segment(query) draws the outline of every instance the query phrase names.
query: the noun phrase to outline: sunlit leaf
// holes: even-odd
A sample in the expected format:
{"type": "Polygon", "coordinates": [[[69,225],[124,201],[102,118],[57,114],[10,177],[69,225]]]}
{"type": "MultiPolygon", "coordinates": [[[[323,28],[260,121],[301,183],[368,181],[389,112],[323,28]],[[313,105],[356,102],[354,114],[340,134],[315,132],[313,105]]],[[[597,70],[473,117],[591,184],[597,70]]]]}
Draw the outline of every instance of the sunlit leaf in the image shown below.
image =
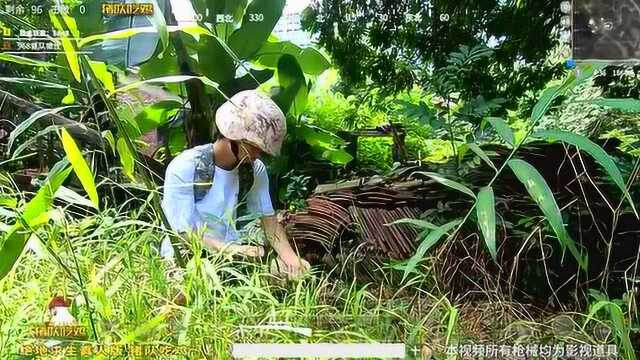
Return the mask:
{"type": "Polygon", "coordinates": [[[6,276],[11,270],[21,255],[31,234],[31,230],[36,228],[47,221],[46,214],[52,204],[55,193],[72,170],[65,160],[56,164],[51,170],[47,178],[34,197],[26,205],[20,218],[0,240],[0,276],[0,280],[6,276]]]}
{"type": "Polygon", "coordinates": [[[303,72],[310,75],[319,75],[328,69],[331,65],[330,61],[319,51],[313,47],[302,48],[289,41],[277,42],[266,41],[262,46],[254,57],[256,62],[267,67],[277,67],[278,61],[282,55],[287,54],[294,56],[300,65],[303,72]]]}
{"type": "Polygon", "coordinates": [[[113,75],[109,72],[105,63],[97,61],[90,61],[89,63],[93,71],[97,78],[110,93],[115,91],[115,88],[113,80],[113,75]]]}
{"type": "Polygon", "coordinates": [[[176,114],[183,106],[182,102],[175,100],[164,100],[146,107],[139,113],[135,116],[135,120],[142,134],[144,134],[166,124],[170,118],[176,114]]]}
{"type": "MultiPolygon", "coordinates": [[[[81,73],[80,66],[77,53],[75,48],[71,40],[66,36],[62,35],[59,40],[61,41],[63,49],[71,71],[74,76],[75,80],[79,82],[81,81],[81,73]]],[[[59,31],[64,34],[65,28],[60,21],[57,15],[50,11],[50,18],[53,26],[59,31]]]]}
{"type": "Polygon", "coordinates": [[[74,103],[75,101],[75,97],[70,87],[68,87],[67,90],[67,95],[65,95],[61,101],[62,104],[65,105],[70,105],[74,103]]]}
{"type": "Polygon", "coordinates": [[[402,224],[411,225],[419,229],[423,229],[434,230],[438,228],[438,226],[424,220],[407,218],[408,219],[403,219],[397,220],[389,224],[384,224],[388,226],[391,225],[397,225],[402,224]]]}
{"type": "Polygon", "coordinates": [[[5,77],[0,77],[0,82],[7,82],[28,85],[35,85],[48,88],[60,89],[67,90],[67,85],[60,84],[51,82],[34,79],[27,78],[5,77]]]}
{"type": "Polygon", "coordinates": [[[71,135],[63,128],[61,131],[61,138],[63,147],[68,159],[71,164],[74,171],[88,195],[95,208],[99,208],[99,201],[97,191],[95,186],[94,177],[80,150],[71,135]]]}
{"type": "Polygon", "coordinates": [[[135,164],[135,160],[134,156],[131,152],[124,138],[118,138],[117,142],[116,147],[125,175],[135,182],[134,169],[135,164]]]}

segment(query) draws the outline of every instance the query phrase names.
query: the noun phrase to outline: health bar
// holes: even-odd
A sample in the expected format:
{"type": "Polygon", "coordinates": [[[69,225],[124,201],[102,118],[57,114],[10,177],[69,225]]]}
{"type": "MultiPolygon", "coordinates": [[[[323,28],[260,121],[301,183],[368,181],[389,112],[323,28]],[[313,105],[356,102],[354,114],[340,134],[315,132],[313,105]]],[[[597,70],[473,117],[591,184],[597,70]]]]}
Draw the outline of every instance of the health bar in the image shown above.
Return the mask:
{"type": "Polygon", "coordinates": [[[255,358],[259,357],[278,358],[383,358],[406,358],[405,344],[398,343],[386,344],[357,343],[349,344],[316,343],[312,344],[271,344],[267,343],[257,344],[254,343],[250,344],[232,344],[232,358],[255,358]]]}

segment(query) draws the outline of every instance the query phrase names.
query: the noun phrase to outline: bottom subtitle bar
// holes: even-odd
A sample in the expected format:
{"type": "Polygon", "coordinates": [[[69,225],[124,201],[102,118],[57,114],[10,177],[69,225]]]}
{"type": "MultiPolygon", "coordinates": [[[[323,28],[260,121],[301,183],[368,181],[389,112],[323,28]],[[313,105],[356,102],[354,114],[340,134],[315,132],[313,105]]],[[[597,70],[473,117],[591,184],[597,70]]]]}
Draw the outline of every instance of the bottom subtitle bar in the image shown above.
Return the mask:
{"type": "Polygon", "coordinates": [[[307,357],[320,358],[405,358],[405,344],[372,344],[368,343],[348,344],[335,344],[327,343],[305,344],[266,344],[232,344],[232,357],[237,358],[273,357],[282,358],[303,358],[307,357]]]}

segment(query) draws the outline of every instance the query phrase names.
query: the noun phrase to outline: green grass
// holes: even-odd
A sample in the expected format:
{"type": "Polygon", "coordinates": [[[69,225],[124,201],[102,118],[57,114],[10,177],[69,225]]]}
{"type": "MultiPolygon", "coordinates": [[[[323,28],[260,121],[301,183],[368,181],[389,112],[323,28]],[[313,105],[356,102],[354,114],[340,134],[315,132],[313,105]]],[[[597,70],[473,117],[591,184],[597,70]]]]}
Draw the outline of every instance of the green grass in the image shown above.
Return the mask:
{"type": "MultiPolygon", "coordinates": [[[[605,322],[591,320],[586,328],[581,328],[586,315],[575,314],[564,315],[577,325],[567,334],[555,334],[551,325],[557,315],[534,319],[509,303],[457,304],[442,294],[417,286],[424,280],[399,290],[386,284],[361,284],[338,279],[331,273],[316,273],[294,282],[283,283],[269,275],[267,263],[250,263],[221,256],[207,258],[193,257],[184,269],[177,269],[158,257],[156,247],[165,234],[159,227],[108,209],[101,214],[75,221],[65,214],[37,232],[59,256],[67,270],[46,256],[40,259],[30,251],[25,252],[12,272],[0,282],[0,359],[16,358],[20,345],[33,344],[32,328],[48,320],[46,306],[53,295],[62,294],[75,300],[71,312],[86,327],[90,342],[94,341],[90,318],[80,285],[65,274],[69,272],[81,275],[92,310],[92,318],[100,344],[145,344],[187,346],[195,352],[189,358],[228,358],[232,342],[354,342],[399,341],[413,344],[426,343],[437,352],[444,352],[446,345],[480,342],[487,343],[548,343],[559,340],[581,343],[615,343],[614,335],[596,340],[591,333],[594,326],[605,322]],[[310,338],[290,332],[275,330],[258,331],[246,327],[282,320],[315,329],[310,338]],[[185,304],[175,304],[174,299],[180,291],[187,297],[185,304]],[[79,267],[74,264],[72,249],[79,267]]],[[[191,246],[195,253],[201,252],[199,244],[194,241],[191,246]]]]}

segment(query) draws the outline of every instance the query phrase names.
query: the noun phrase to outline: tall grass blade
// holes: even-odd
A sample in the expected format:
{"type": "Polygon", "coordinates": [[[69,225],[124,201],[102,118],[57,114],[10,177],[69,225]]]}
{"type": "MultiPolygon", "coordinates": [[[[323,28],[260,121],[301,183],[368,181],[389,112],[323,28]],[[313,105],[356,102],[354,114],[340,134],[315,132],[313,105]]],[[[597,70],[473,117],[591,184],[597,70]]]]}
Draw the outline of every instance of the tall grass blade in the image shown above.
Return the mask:
{"type": "Polygon", "coordinates": [[[78,106],[65,106],[56,108],[52,109],[42,109],[37,111],[33,113],[25,120],[18,125],[9,135],[7,143],[7,147],[8,151],[10,151],[16,138],[27,130],[39,119],[43,117],[48,115],[57,113],[66,109],[77,107],[78,106]]]}
{"type": "Polygon", "coordinates": [[[424,260],[424,256],[428,250],[432,248],[442,237],[444,235],[460,223],[460,220],[455,220],[441,226],[434,230],[428,233],[421,242],[417,249],[415,254],[409,259],[404,269],[404,272],[402,280],[404,282],[410,273],[412,273],[421,261],[424,260]]]}
{"type": "Polygon", "coordinates": [[[610,301],[605,300],[601,300],[592,305],[591,305],[589,313],[583,325],[584,328],[590,320],[594,319],[597,313],[601,310],[606,309],[610,319],[613,323],[613,327],[614,333],[625,354],[625,359],[630,360],[636,360],[637,358],[630,337],[630,328],[627,323],[624,313],[620,306],[610,301]]]}
{"type": "Polygon", "coordinates": [[[556,202],[552,192],[545,180],[535,168],[528,163],[522,160],[515,159],[508,162],[509,166],[516,176],[523,184],[532,198],[539,206],[557,236],[563,250],[568,248],[582,269],[586,271],[587,267],[586,260],[577,249],[576,245],[568,233],[564,225],[560,210],[556,202]]]}
{"type": "Polygon", "coordinates": [[[629,193],[626,188],[625,182],[621,173],[615,163],[605,150],[595,143],[583,136],[574,133],[558,130],[546,130],[535,133],[536,136],[541,137],[549,141],[555,141],[559,140],[563,142],[568,143],[575,146],[579,149],[586,152],[594,158],[599,163],[609,176],[614,183],[619,187],[625,197],[629,202],[637,218],[638,214],[633,201],[629,193]]]}
{"type": "Polygon", "coordinates": [[[490,187],[486,187],[479,191],[476,209],[479,226],[482,232],[488,249],[494,261],[497,261],[496,230],[496,220],[495,201],[493,189],[490,187]]]}
{"type": "Polygon", "coordinates": [[[451,188],[457,190],[470,196],[475,199],[476,197],[475,193],[470,189],[466,186],[462,184],[452,180],[445,178],[439,174],[430,172],[415,172],[414,175],[417,174],[426,176],[436,181],[441,184],[451,188]]]}

